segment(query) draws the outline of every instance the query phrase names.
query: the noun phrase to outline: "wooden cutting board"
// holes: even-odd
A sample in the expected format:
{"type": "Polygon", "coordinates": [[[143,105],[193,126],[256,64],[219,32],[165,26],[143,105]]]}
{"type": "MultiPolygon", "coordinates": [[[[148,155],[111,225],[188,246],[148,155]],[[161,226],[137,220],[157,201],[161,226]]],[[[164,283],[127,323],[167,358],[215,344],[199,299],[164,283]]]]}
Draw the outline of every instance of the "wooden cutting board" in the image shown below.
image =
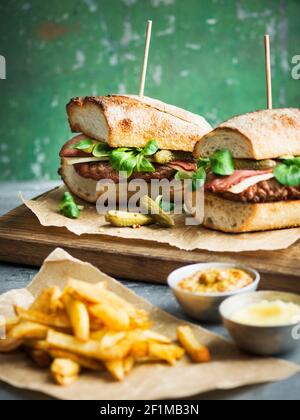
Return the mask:
{"type": "Polygon", "coordinates": [[[27,265],[40,266],[45,258],[57,247],[61,247],[75,257],[93,264],[106,273],[117,278],[156,283],[165,283],[168,275],[171,271],[184,265],[202,262],[225,262],[245,264],[259,270],[262,275],[261,289],[275,289],[300,293],[300,242],[287,249],[278,251],[264,251],[233,253],[217,253],[205,251],[183,251],[165,244],[160,244],[155,242],[130,240],[98,235],[92,235],[76,236],[63,228],[43,227],[32,212],[23,205],[0,217],[0,261],[27,265]]]}

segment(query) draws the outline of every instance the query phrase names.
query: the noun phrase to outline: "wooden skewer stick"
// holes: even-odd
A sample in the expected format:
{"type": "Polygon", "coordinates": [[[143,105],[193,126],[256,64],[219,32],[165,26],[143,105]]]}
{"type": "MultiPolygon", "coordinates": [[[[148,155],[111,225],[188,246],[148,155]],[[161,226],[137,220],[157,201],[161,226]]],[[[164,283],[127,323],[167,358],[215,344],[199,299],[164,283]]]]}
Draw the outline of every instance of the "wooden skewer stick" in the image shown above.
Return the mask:
{"type": "Polygon", "coordinates": [[[152,25],[152,21],[148,19],[147,27],[146,38],[144,54],[144,58],[140,83],[140,89],[139,93],[140,97],[143,97],[144,95],[145,84],[147,71],[149,52],[151,39],[152,25]]]}
{"type": "Polygon", "coordinates": [[[272,82],[271,65],[270,44],[270,37],[267,33],[264,37],[265,51],[266,72],[266,76],[267,94],[267,105],[268,109],[272,109],[273,108],[272,95],[272,82]]]}

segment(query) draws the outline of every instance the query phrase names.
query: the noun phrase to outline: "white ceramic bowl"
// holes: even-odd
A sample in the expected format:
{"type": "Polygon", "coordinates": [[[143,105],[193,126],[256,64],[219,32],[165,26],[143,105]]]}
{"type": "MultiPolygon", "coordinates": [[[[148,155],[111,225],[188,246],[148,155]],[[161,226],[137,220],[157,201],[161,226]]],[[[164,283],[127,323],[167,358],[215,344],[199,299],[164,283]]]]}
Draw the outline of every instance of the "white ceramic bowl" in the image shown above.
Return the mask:
{"type": "Polygon", "coordinates": [[[244,293],[256,291],[260,281],[260,274],[255,270],[238,264],[214,263],[202,263],[185,266],[171,273],[168,278],[168,284],[180,305],[181,305],[183,309],[191,318],[208,323],[221,323],[221,317],[219,311],[219,307],[223,301],[230,297],[244,293]],[[242,269],[249,273],[253,279],[253,283],[247,287],[230,292],[222,293],[196,293],[187,291],[179,287],[178,283],[184,279],[191,276],[199,271],[203,271],[215,268],[221,269],[228,268],[235,268],[242,269]]]}
{"type": "Polygon", "coordinates": [[[300,341],[293,338],[293,332],[296,327],[299,332],[298,323],[292,323],[287,325],[267,327],[251,326],[232,321],[232,317],[235,312],[251,304],[258,303],[265,300],[270,301],[280,300],[289,303],[294,303],[300,306],[300,295],[285,292],[267,291],[260,292],[243,294],[244,295],[231,297],[222,303],[220,310],[224,325],[230,334],[235,343],[243,350],[253,354],[267,356],[272,356],[284,354],[294,350],[300,346],[300,341]]]}

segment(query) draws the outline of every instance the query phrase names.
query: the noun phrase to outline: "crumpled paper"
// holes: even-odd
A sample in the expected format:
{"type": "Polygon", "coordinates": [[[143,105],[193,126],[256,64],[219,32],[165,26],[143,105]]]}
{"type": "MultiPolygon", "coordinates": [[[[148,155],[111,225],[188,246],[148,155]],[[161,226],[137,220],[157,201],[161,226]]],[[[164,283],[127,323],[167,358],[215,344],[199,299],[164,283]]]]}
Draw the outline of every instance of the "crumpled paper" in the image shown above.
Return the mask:
{"type": "MultiPolygon", "coordinates": [[[[223,338],[197,326],[192,325],[196,335],[201,342],[209,347],[212,353],[212,362],[205,364],[196,364],[185,358],[172,367],[165,364],[149,364],[137,366],[128,376],[124,382],[115,382],[107,373],[97,373],[83,372],[78,381],[70,386],[62,387],[54,384],[48,371],[39,369],[20,351],[10,354],[0,354],[0,379],[15,387],[38,391],[61,399],[72,400],[88,400],[171,399],[191,396],[213,390],[224,389],[231,389],[247,385],[282,380],[300,372],[300,368],[292,363],[280,360],[268,358],[255,358],[242,353],[232,344],[223,338]]],[[[128,289],[115,280],[107,276],[88,263],[77,260],[61,249],[56,249],[45,261],[39,272],[27,288],[13,291],[0,296],[0,316],[11,314],[13,304],[17,302],[21,306],[28,307],[32,300],[32,296],[36,296],[45,288],[54,284],[63,287],[70,276],[93,283],[106,280],[110,289],[137,306],[150,312],[151,318],[154,322],[156,330],[175,339],[177,325],[187,324],[157,308],[128,289]]]]}
{"type": "Polygon", "coordinates": [[[143,227],[139,229],[125,228],[115,228],[106,223],[104,215],[98,214],[94,205],[88,204],[77,199],[78,203],[83,205],[84,209],[81,214],[80,218],[76,220],[69,219],[58,213],[58,206],[63,193],[67,190],[62,186],[50,192],[35,200],[23,200],[25,205],[35,214],[43,226],[65,227],[71,232],[77,235],[89,234],[103,235],[129,239],[149,240],[161,243],[165,243],[183,250],[189,251],[199,249],[217,252],[235,252],[265,250],[277,250],[287,248],[300,239],[300,228],[282,230],[266,232],[242,234],[227,234],[206,229],[200,226],[185,226],[185,216],[180,215],[175,217],[176,225],[174,228],[170,229],[163,228],[157,225],[143,227]]]}

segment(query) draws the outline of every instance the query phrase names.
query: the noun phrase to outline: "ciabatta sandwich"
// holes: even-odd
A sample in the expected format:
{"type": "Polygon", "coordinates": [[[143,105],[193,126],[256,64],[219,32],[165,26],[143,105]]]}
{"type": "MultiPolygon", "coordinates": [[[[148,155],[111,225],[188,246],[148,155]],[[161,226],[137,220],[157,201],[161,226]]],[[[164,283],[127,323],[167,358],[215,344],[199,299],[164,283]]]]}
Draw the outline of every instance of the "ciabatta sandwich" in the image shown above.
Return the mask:
{"type": "Polygon", "coordinates": [[[220,231],[236,233],[259,231],[288,228],[300,226],[300,109],[274,109],[260,111],[235,117],[225,122],[201,139],[196,145],[194,155],[198,162],[200,174],[198,178],[202,177],[205,189],[205,212],[204,226],[220,231]]]}
{"type": "Polygon", "coordinates": [[[144,179],[148,184],[153,179],[164,179],[173,180],[178,170],[189,172],[195,171],[195,162],[192,153],[197,142],[213,129],[204,118],[186,111],[150,98],[127,95],[112,95],[96,97],[73,98],[67,106],[67,110],[71,131],[81,133],[66,143],[60,152],[61,162],[60,173],[69,190],[79,197],[91,203],[95,203],[100,194],[96,190],[97,181],[105,179],[111,180],[117,184],[119,183],[119,171],[126,171],[128,179],[144,179]]]}

